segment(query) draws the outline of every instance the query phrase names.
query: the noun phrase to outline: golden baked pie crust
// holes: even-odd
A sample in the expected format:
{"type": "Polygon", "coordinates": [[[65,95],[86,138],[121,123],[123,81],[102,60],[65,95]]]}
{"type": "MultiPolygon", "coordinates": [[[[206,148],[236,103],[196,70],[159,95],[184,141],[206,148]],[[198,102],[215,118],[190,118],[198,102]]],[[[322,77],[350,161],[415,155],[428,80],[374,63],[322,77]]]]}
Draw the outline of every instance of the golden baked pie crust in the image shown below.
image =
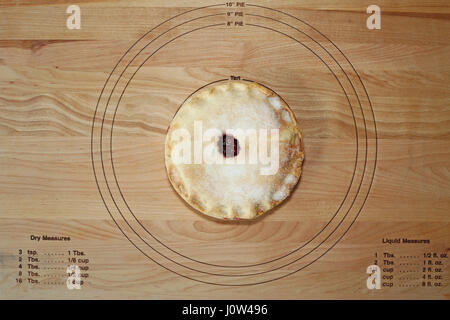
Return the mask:
{"type": "Polygon", "coordinates": [[[300,178],[304,156],[303,140],[294,114],[282,99],[269,89],[254,82],[230,80],[214,84],[201,89],[184,102],[172,120],[167,133],[165,147],[165,163],[168,177],[174,189],[188,204],[202,213],[218,219],[253,219],[263,214],[276,206],[289,196],[300,178]],[[280,139],[279,156],[279,168],[276,174],[267,176],[254,174],[257,167],[248,164],[229,167],[225,164],[175,164],[171,155],[175,143],[171,137],[175,129],[186,128],[193,137],[193,121],[200,121],[223,130],[235,125],[239,128],[239,123],[243,125],[253,124],[262,128],[272,129],[278,126],[280,139]],[[226,168],[232,171],[230,174],[226,168]]]}

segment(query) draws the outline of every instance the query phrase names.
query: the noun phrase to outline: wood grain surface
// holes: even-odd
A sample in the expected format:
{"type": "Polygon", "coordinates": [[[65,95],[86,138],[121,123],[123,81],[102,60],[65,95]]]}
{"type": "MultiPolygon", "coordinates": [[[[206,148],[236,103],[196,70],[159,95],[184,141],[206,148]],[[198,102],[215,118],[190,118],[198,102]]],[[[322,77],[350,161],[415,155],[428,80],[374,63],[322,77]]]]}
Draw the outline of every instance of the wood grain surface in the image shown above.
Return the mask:
{"type": "Polygon", "coordinates": [[[449,1],[334,1],[251,1],[242,7],[207,1],[77,1],[81,9],[81,29],[67,29],[66,1],[0,1],[0,298],[71,299],[124,298],[151,299],[286,299],[337,298],[382,299],[450,299],[448,284],[450,233],[450,10],[449,1]],[[233,75],[261,83],[276,91],[294,110],[305,140],[305,161],[301,181],[287,202],[255,222],[217,222],[196,213],[172,190],[164,168],[164,138],[170,119],[189,94],[213,80],[228,79],[233,75]],[[65,281],[73,250],[83,251],[88,261],[81,290],[68,290],[65,281]],[[368,290],[366,268],[377,260],[385,285],[381,289],[368,290]],[[366,7],[373,3],[381,7],[381,30],[368,30],[366,7]],[[31,235],[67,236],[71,241],[31,241],[31,235]],[[385,243],[386,239],[429,239],[429,243],[385,243]],[[423,270],[430,260],[434,270],[423,270]],[[243,27],[233,24],[243,20],[243,27]]]}

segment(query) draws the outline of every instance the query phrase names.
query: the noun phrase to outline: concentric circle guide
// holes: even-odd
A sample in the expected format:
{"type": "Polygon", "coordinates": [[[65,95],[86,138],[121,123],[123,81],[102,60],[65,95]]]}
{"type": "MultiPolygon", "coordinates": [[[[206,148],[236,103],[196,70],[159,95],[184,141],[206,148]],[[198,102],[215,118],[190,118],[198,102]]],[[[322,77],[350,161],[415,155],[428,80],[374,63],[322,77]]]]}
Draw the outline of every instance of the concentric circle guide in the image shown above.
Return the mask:
{"type": "MultiPolygon", "coordinates": [[[[355,159],[353,173],[344,198],[328,223],[309,240],[290,252],[268,261],[245,265],[222,265],[210,263],[189,257],[166,245],[140,222],[124,197],[114,165],[113,131],[115,118],[123,96],[135,76],[144,64],[149,63],[156,53],[169,44],[189,34],[198,34],[207,29],[225,30],[227,13],[230,9],[224,4],[217,4],[198,8],[183,12],[164,21],[146,33],[133,44],[119,60],[109,75],[100,94],[92,121],[91,142],[91,155],[93,170],[97,186],[103,202],[109,214],[116,225],[128,240],[147,257],[161,267],[182,277],[207,284],[226,286],[244,286],[260,284],[284,278],[306,268],[319,259],[334,247],[345,235],[359,216],[368,198],[373,182],[376,169],[378,144],[375,116],[368,93],[359,75],[347,57],[331,40],[308,23],[288,13],[275,9],[246,3],[243,9],[244,15],[252,21],[239,28],[253,28],[267,32],[272,36],[284,37],[293,41],[313,54],[332,75],[345,95],[355,128],[355,159]],[[179,33],[181,28],[188,28],[186,32],[179,33]],[[368,165],[368,159],[372,159],[373,165],[368,165]],[[299,40],[300,35],[308,40],[299,40]]],[[[258,81],[258,79],[242,79],[246,81],[258,81]]],[[[227,80],[228,79],[219,79],[211,83],[227,80]]],[[[209,86],[210,82],[201,87],[209,86]]]]}

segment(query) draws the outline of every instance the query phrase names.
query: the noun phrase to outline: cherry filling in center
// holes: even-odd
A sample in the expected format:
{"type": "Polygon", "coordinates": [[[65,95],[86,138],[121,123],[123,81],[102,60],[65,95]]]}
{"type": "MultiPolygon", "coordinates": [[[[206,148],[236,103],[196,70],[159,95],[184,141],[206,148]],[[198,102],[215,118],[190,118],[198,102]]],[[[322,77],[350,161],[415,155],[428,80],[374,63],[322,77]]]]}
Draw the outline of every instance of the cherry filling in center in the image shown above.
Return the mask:
{"type": "Polygon", "coordinates": [[[234,157],[238,155],[240,148],[238,140],[232,135],[228,134],[224,134],[223,133],[222,138],[219,138],[218,145],[219,152],[222,153],[225,158],[232,157],[234,157]]]}

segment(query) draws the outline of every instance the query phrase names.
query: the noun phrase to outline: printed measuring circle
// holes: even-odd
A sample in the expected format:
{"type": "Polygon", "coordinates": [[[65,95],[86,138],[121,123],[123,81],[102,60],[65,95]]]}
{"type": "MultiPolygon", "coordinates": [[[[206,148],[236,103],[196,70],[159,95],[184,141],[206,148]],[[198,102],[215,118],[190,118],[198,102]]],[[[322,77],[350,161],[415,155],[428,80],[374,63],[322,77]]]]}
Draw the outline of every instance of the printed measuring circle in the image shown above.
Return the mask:
{"type": "MultiPolygon", "coordinates": [[[[111,163],[113,168],[114,178],[117,186],[118,186],[120,194],[127,207],[134,218],[146,232],[150,234],[152,237],[166,248],[175,253],[183,257],[193,261],[207,265],[226,268],[241,268],[257,266],[270,263],[271,262],[279,260],[292,254],[304,247],[317,237],[329,224],[331,221],[324,226],[316,235],[300,247],[296,249],[290,253],[274,259],[264,262],[256,264],[248,265],[243,265],[235,266],[225,265],[227,266],[209,263],[193,259],[174,250],[167,246],[158,239],[151,233],[148,230],[145,226],[141,224],[131,209],[126,200],[120,188],[115,171],[114,166],[114,161],[112,144],[113,130],[115,120],[115,116],[120,102],[123,95],[126,89],[125,86],[121,94],[114,113],[111,130],[110,150],[111,158],[111,163]]],[[[351,181],[350,183],[345,197],[338,209],[331,220],[336,216],[338,212],[346,198],[350,189],[355,173],[356,169],[357,153],[356,154],[355,165],[351,181]]],[[[235,276],[244,276],[261,274],[276,270],[281,268],[279,266],[278,268],[272,269],[268,271],[258,272],[257,273],[234,275],[235,276]]],[[[355,136],[356,145],[358,149],[358,144],[357,133],[355,136]]],[[[172,260],[158,251],[156,251],[164,257],[172,261],[172,260]]],[[[139,66],[135,72],[136,73],[142,66],[147,60],[139,66]]],[[[127,84],[131,82],[133,78],[133,75],[127,84]]],[[[284,265],[283,267],[291,264],[293,263],[289,263],[284,265]]],[[[221,80],[217,80],[212,83],[216,83],[221,80]]],[[[231,276],[226,274],[221,274],[224,276],[231,276]]],[[[303,256],[305,256],[318,247],[318,246],[307,254],[303,256]]],[[[199,272],[203,272],[205,271],[195,270],[199,272]]],[[[143,241],[148,245],[148,244],[144,239],[143,241]]],[[[346,94],[345,90],[343,94],[346,94]]],[[[354,118],[353,112],[352,114],[353,118],[354,118]]],[[[354,119],[355,127],[356,123],[354,119]]],[[[212,273],[206,272],[204,272],[210,274],[212,273]]],[[[199,90],[197,89],[194,93],[199,90]]],[[[351,104],[350,109],[352,110],[351,104]]],[[[269,88],[269,90],[273,90],[269,88]]],[[[294,260],[296,261],[300,259],[294,260]]],[[[156,49],[159,50],[160,48],[156,49]]]]}
{"type": "MultiPolygon", "coordinates": [[[[93,141],[94,132],[95,120],[95,114],[93,123],[92,134],[91,140],[93,141]]],[[[97,175],[95,174],[95,170],[94,157],[93,159],[93,164],[94,174],[96,175],[96,180],[98,185],[97,177],[97,175]]],[[[99,190],[102,196],[103,201],[104,199],[104,198],[99,185],[98,184],[99,190]]],[[[106,175],[105,174],[104,176],[106,183],[107,181],[106,175]]],[[[110,214],[114,221],[114,218],[110,211],[110,214]]],[[[133,243],[141,252],[143,251],[139,248],[133,243]]],[[[102,128],[103,129],[103,126],[104,120],[103,118],[102,124],[102,128]]],[[[109,211],[108,206],[107,206],[105,202],[105,206],[107,207],[109,213],[109,211]]],[[[99,100],[99,103],[102,95],[101,93],[99,100]]],[[[366,135],[366,145],[367,143],[367,133],[366,135]]],[[[121,230],[124,234],[126,236],[125,232],[121,229],[121,230]]],[[[367,147],[366,149],[366,158],[367,156],[367,147]]],[[[140,236],[139,238],[145,242],[140,236]]],[[[102,163],[102,166],[104,170],[103,163],[102,161],[102,163]]],[[[119,228],[120,228],[116,221],[115,221],[119,228]]],[[[105,108],[105,113],[103,114],[106,114],[106,110],[105,108]]],[[[102,135],[103,131],[104,130],[102,130],[101,135],[102,135]]],[[[91,147],[91,151],[93,151],[92,149],[92,145],[91,147]]],[[[114,200],[113,198],[113,202],[116,204],[114,200]]],[[[113,71],[111,74],[115,71],[113,69],[113,71]]],[[[121,73],[123,74],[125,70],[121,73]]],[[[106,86],[107,82],[106,84],[105,82],[105,88],[106,86]]],[[[112,144],[112,139],[111,141],[111,146],[112,144]]],[[[112,136],[112,132],[111,133],[111,138],[112,136]]],[[[109,187],[107,183],[108,188],[109,190],[109,187]]],[[[153,259],[149,257],[150,259],[155,260],[153,259]]],[[[107,83],[109,79],[110,78],[108,78],[107,83]]],[[[363,180],[362,178],[361,182],[362,184],[362,180],[363,180]]],[[[159,263],[155,261],[157,263],[160,265],[159,263]]],[[[231,276],[235,276],[237,275],[233,275],[231,276]]],[[[137,234],[134,230],[133,231],[137,234]]],[[[125,53],[124,57],[126,55],[125,53]]],[[[131,80],[132,79],[128,80],[131,81],[131,80]]],[[[103,146],[101,145],[100,145],[101,147],[103,146]]],[[[358,154],[359,153],[355,154],[358,155],[358,154]]],[[[119,209],[118,206],[117,209],[119,209]]],[[[337,229],[336,227],[335,231],[337,229]]],[[[124,91],[126,88],[125,86],[125,88],[124,91]]],[[[355,92],[356,94],[356,89],[355,92]]],[[[109,103],[109,98],[108,101],[109,103]]],[[[118,104],[117,107],[119,104],[118,102],[118,104]]],[[[96,111],[97,113],[97,108],[96,111]]],[[[112,193],[111,196],[112,198],[112,193]]],[[[355,197],[356,198],[357,194],[355,197]]],[[[132,242],[130,239],[129,240],[132,242]]],[[[145,254],[144,251],[143,253],[145,254]]],[[[193,279],[196,280],[198,279],[193,279]]],[[[110,130],[112,131],[112,129],[110,130]]],[[[103,160],[103,158],[101,159],[103,160]]],[[[266,263],[268,263],[267,261],[266,263]]],[[[201,272],[200,270],[199,272],[201,272]]],[[[116,66],[117,68],[117,65],[116,66]]],[[[113,90],[114,92],[114,89],[113,90]]],[[[345,90],[344,91],[345,93],[345,90]]],[[[102,92],[103,94],[103,91],[102,92]]],[[[111,93],[112,95],[112,92],[111,93]]],[[[369,101],[370,103],[370,100],[369,101]]],[[[350,106],[351,108],[351,105],[350,106]]],[[[353,112],[353,109],[352,110],[353,112]]],[[[363,111],[362,112],[363,114],[363,111]]],[[[101,155],[102,157],[102,154],[101,155]]],[[[93,155],[92,156],[93,158],[93,155]]],[[[364,178],[364,175],[363,176],[364,178]]],[[[123,215],[122,216],[123,218],[123,215]]],[[[355,218],[356,220],[356,217],[355,218]]]]}
{"type": "MultiPolygon", "coordinates": [[[[174,250],[164,244],[150,233],[147,228],[140,223],[143,229],[151,235],[154,239],[160,243],[165,247],[175,253],[190,260],[200,263],[208,265],[221,267],[228,268],[238,268],[249,267],[266,264],[275,261],[279,260],[292,254],[305,246],[309,243],[314,239],[328,226],[330,222],[321,229],[315,236],[300,247],[289,253],[282,256],[278,258],[273,259],[269,261],[263,262],[257,264],[232,266],[228,265],[227,266],[208,263],[206,262],[193,259],[174,250]]],[[[133,216],[137,221],[139,221],[134,214],[130,207],[127,203],[125,198],[122,193],[115,173],[114,167],[114,163],[112,153],[112,131],[111,134],[111,141],[110,145],[111,161],[113,168],[114,178],[118,187],[123,200],[133,216]]],[[[356,169],[356,165],[355,165],[352,178],[345,197],[338,209],[331,220],[336,216],[338,212],[346,198],[350,189],[355,173],[356,169]]],[[[112,123],[112,128],[114,125],[114,121],[117,110],[120,100],[120,98],[114,113],[114,117],[112,123]]],[[[357,135],[355,137],[356,143],[358,142],[357,135]]],[[[136,73],[145,62],[146,61],[136,70],[136,73]]],[[[122,96],[126,88],[125,87],[120,97],[122,96]]],[[[249,275],[247,274],[242,274],[242,276],[249,275]]],[[[357,152],[356,157],[355,164],[357,160],[357,152]]],[[[356,127],[356,123],[354,119],[354,121],[356,127]]],[[[131,77],[130,82],[133,77],[131,77]]],[[[219,81],[214,81],[215,83],[219,81]]],[[[269,89],[273,91],[270,87],[269,89]]],[[[353,118],[355,116],[352,114],[353,118]]],[[[254,275],[255,273],[251,274],[254,275]]],[[[110,130],[113,131],[113,129],[110,130]]]]}
{"type": "MultiPolygon", "coordinates": [[[[301,249],[307,245],[319,235],[331,222],[337,215],[339,210],[342,206],[347,196],[352,184],[355,175],[358,156],[357,151],[355,154],[355,162],[354,169],[352,175],[346,194],[339,207],[333,215],[329,222],[310,239],[301,246],[297,248],[289,253],[273,259],[268,261],[262,262],[256,264],[242,265],[219,265],[197,260],[186,256],[174,250],[169,247],[164,245],[166,248],[188,259],[202,264],[226,268],[245,268],[268,264],[275,261],[280,260],[293,254],[301,249]]],[[[229,81],[229,79],[221,79],[214,81],[210,82],[200,87],[191,93],[180,105],[174,115],[175,116],[181,106],[193,95],[200,90],[209,86],[210,85],[215,84],[226,81],[229,81]]],[[[289,104],[285,101],[281,95],[271,88],[263,84],[253,80],[245,79],[240,79],[248,82],[255,82],[271,91],[275,93],[282,99],[285,104],[289,106],[289,104]]],[[[278,268],[258,273],[235,275],[238,276],[243,276],[260,274],[269,272],[273,270],[280,269],[278,268]]],[[[112,155],[112,140],[111,138],[110,143],[111,163],[114,168],[114,159],[112,155]]],[[[358,149],[358,144],[357,135],[355,135],[355,145],[358,149]]],[[[115,179],[117,185],[120,190],[119,181],[115,179]]],[[[111,131],[113,131],[114,121],[113,119],[111,131]]],[[[148,232],[144,225],[142,227],[148,232]]],[[[356,124],[355,120],[354,122],[355,126],[356,124]]],[[[289,265],[288,264],[282,267],[289,265]]]]}

